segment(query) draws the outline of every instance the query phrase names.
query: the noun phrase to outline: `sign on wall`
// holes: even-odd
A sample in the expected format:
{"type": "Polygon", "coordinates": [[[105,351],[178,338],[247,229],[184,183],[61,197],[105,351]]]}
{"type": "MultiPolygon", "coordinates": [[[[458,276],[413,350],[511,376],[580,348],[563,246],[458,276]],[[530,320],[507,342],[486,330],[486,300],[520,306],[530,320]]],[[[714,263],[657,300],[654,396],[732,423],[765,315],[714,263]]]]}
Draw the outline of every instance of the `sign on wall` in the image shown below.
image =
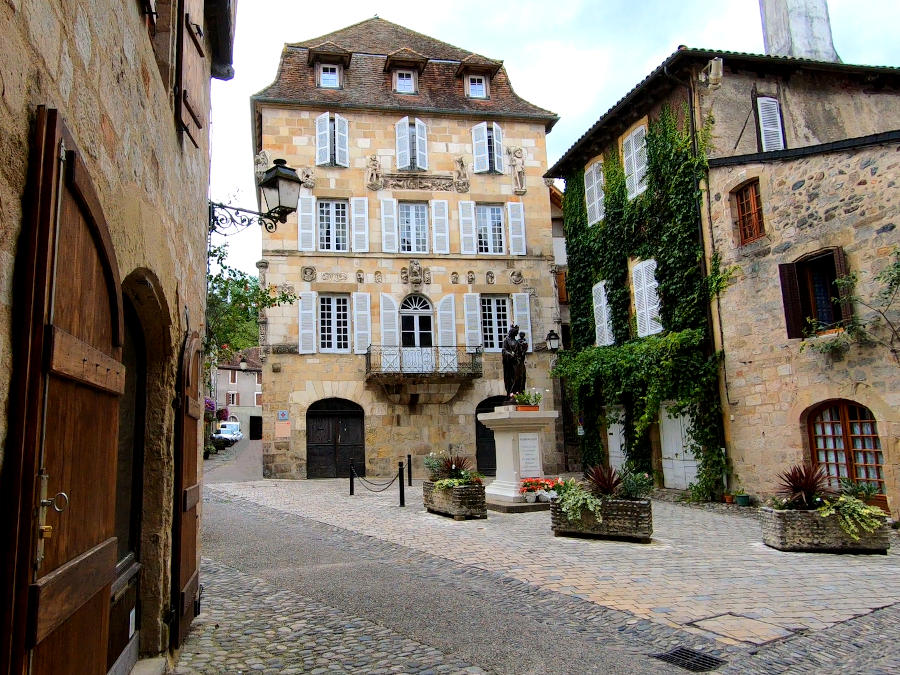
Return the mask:
{"type": "Polygon", "coordinates": [[[536,433],[519,433],[518,438],[520,473],[520,478],[542,477],[542,469],[539,444],[539,435],[536,433]]]}

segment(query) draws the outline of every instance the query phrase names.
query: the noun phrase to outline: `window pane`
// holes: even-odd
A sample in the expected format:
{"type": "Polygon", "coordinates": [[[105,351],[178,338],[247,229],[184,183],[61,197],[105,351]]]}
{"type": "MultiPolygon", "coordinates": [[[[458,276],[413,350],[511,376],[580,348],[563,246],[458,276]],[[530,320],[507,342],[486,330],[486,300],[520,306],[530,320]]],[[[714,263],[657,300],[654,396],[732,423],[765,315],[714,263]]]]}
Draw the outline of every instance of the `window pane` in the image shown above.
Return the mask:
{"type": "Polygon", "coordinates": [[[338,73],[337,67],[333,66],[321,66],[320,85],[323,87],[330,87],[334,88],[339,86],[338,73]]]}
{"type": "Polygon", "coordinates": [[[331,202],[319,202],[318,206],[319,216],[319,250],[330,250],[332,245],[331,228],[331,202]]]}
{"type": "Polygon", "coordinates": [[[320,299],[320,323],[319,327],[320,331],[320,349],[325,350],[329,350],[334,348],[333,324],[332,297],[322,296],[320,299]]]}
{"type": "Polygon", "coordinates": [[[349,297],[343,296],[335,297],[335,322],[336,348],[339,350],[345,350],[349,349],[349,297]]]}
{"type": "Polygon", "coordinates": [[[469,79],[469,93],[471,97],[483,98],[486,96],[484,80],[483,77],[471,76],[469,79]]]}
{"type": "Polygon", "coordinates": [[[409,72],[397,72],[397,91],[404,93],[414,93],[413,75],[409,72]]]}
{"type": "Polygon", "coordinates": [[[476,205],[476,230],[479,253],[503,254],[503,227],[502,208],[498,206],[476,205]]]}
{"type": "Polygon", "coordinates": [[[347,209],[347,203],[337,201],[334,205],[334,221],[335,233],[334,238],[335,242],[335,246],[334,250],[341,251],[349,251],[349,245],[347,209]]]}

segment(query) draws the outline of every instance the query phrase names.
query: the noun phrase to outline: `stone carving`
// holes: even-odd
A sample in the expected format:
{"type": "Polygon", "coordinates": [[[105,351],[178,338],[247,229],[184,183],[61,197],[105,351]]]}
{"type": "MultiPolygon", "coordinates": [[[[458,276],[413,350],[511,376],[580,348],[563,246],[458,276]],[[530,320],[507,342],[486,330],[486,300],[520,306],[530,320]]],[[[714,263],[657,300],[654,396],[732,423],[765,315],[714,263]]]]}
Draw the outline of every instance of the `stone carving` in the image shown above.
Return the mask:
{"type": "Polygon", "coordinates": [[[384,178],[380,162],[376,154],[368,156],[367,160],[365,178],[367,188],[374,191],[381,190],[384,185],[384,178]]]}
{"type": "Polygon", "coordinates": [[[455,164],[454,186],[457,192],[464,193],[469,191],[470,185],[467,166],[465,160],[461,155],[454,160],[455,164]]]}
{"type": "Polygon", "coordinates": [[[506,149],[508,155],[510,170],[513,180],[514,194],[521,195],[527,193],[525,167],[526,155],[525,150],[519,146],[511,146],[506,149]]]}
{"type": "Polygon", "coordinates": [[[432,280],[432,277],[430,268],[424,268],[423,271],[423,275],[424,283],[427,285],[431,284],[432,280]]]}
{"type": "Polygon", "coordinates": [[[514,284],[519,285],[524,282],[524,277],[521,271],[517,270],[512,270],[509,275],[510,281],[514,284]]]}
{"type": "Polygon", "coordinates": [[[258,321],[259,339],[261,346],[267,346],[267,342],[268,330],[267,320],[262,319],[258,321]]]}
{"type": "Polygon", "coordinates": [[[311,282],[316,280],[317,274],[315,266],[303,266],[301,272],[302,280],[306,282],[311,282]]]}
{"type": "Polygon", "coordinates": [[[258,274],[259,280],[259,285],[262,289],[266,287],[266,276],[269,265],[268,261],[264,260],[259,260],[256,264],[257,269],[259,270],[258,274]]]}
{"type": "Polygon", "coordinates": [[[341,272],[325,272],[327,273],[322,273],[321,278],[323,282],[334,281],[340,282],[345,281],[348,279],[347,273],[341,272]]]}
{"type": "Polygon", "coordinates": [[[365,279],[365,275],[363,271],[361,270],[357,270],[356,275],[356,281],[361,284],[364,283],[365,279]]]}
{"type": "Polygon", "coordinates": [[[263,150],[254,157],[254,169],[257,185],[261,181],[263,176],[268,168],[273,165],[270,153],[265,150],[263,150]]]}
{"type": "Polygon", "coordinates": [[[494,284],[495,282],[495,275],[493,271],[488,271],[486,274],[486,283],[489,284],[494,284]]]}
{"type": "Polygon", "coordinates": [[[400,271],[401,282],[405,284],[409,284],[409,272],[407,267],[403,267],[400,271]]]}
{"type": "Polygon", "coordinates": [[[298,173],[301,182],[301,186],[305,188],[312,189],[314,188],[316,183],[315,170],[312,168],[302,168],[298,173]]]}
{"type": "Polygon", "coordinates": [[[383,274],[381,271],[377,271],[374,273],[374,277],[375,283],[380,284],[383,282],[383,274]]]}
{"type": "Polygon", "coordinates": [[[456,272],[452,272],[450,276],[450,280],[451,284],[458,284],[459,282],[459,274],[456,272]]]}
{"type": "Polygon", "coordinates": [[[419,285],[423,283],[423,274],[421,264],[416,260],[410,260],[409,269],[409,283],[415,285],[419,285]]]}
{"type": "Polygon", "coordinates": [[[272,345],[271,349],[272,353],[277,354],[294,354],[298,353],[298,345],[296,344],[282,343],[284,344],[280,344],[272,345]]]}
{"type": "Polygon", "coordinates": [[[412,190],[443,191],[452,191],[455,187],[453,177],[448,175],[404,174],[384,174],[383,179],[383,189],[412,190]]]}
{"type": "Polygon", "coordinates": [[[467,274],[467,284],[471,284],[475,283],[475,275],[474,271],[468,271],[467,274]]]}
{"type": "Polygon", "coordinates": [[[292,283],[285,282],[280,285],[279,290],[283,293],[290,294],[294,293],[294,287],[292,283]]]}
{"type": "Polygon", "coordinates": [[[546,187],[551,187],[555,186],[555,179],[551,178],[544,178],[543,181],[546,187]]]}

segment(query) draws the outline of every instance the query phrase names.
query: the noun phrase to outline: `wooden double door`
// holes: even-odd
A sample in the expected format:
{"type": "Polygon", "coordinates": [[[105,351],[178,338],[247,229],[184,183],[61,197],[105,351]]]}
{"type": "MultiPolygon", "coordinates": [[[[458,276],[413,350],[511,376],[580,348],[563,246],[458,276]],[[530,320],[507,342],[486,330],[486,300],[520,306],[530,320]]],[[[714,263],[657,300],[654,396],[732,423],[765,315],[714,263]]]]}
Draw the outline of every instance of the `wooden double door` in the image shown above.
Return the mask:
{"type": "Polygon", "coordinates": [[[362,408],[356,404],[342,399],[330,399],[312,404],[307,414],[307,478],[342,478],[350,476],[350,465],[352,461],[356,475],[365,476],[364,415],[362,408]]]}

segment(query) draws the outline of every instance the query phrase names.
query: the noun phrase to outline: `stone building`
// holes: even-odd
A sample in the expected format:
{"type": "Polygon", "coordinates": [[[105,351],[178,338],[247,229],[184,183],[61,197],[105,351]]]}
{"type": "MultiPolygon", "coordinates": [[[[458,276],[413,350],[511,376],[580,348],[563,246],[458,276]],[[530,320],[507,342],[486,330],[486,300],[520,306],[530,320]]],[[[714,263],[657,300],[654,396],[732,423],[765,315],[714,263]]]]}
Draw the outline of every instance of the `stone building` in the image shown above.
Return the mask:
{"type": "Polygon", "coordinates": [[[259,347],[253,347],[234,354],[228,362],[218,364],[215,371],[213,387],[215,393],[216,407],[220,410],[224,408],[228,410],[228,421],[236,421],[240,423],[244,437],[256,440],[261,439],[262,429],[262,363],[259,359],[259,347]]]}
{"type": "MultiPolygon", "coordinates": [[[[828,355],[813,346],[841,335],[850,317],[872,318],[866,307],[841,295],[833,280],[851,271],[858,275],[857,295],[871,300],[877,289],[872,277],[889,265],[898,248],[896,224],[900,156],[900,71],[893,68],[849,65],[780,55],[769,56],[680,48],[615,105],[546,174],[553,177],[580,176],[583,170],[589,225],[604,221],[603,155],[613,146],[622,154],[630,192],[647,188],[641,181],[647,164],[642,132],[665,105],[684,114],[683,121],[697,143],[708,130],[708,168],[697,199],[698,227],[708,270],[715,256],[735,272],[730,284],[710,306],[709,325],[715,348],[724,351],[720,391],[729,485],[763,497],[774,491],[778,474],[792,464],[809,461],[825,466],[835,485],[840,477],[874,483],[896,518],[900,505],[900,441],[897,437],[900,383],[897,363],[885,347],[846,343],[846,350],[828,355]]],[[[685,488],[697,468],[688,447],[690,421],[661,416],[653,447],[666,485],[685,488]],[[667,427],[681,426],[668,435],[675,445],[668,448],[667,427]]],[[[658,274],[630,276],[637,320],[651,307],[643,323],[653,334],[663,329],[652,315],[659,311],[658,274]]],[[[620,424],[608,428],[610,462],[622,463],[620,424]]],[[[605,302],[594,303],[598,345],[604,343],[605,302]]]]}
{"type": "MultiPolygon", "coordinates": [[[[548,191],[541,178],[546,161],[545,136],[558,118],[516,96],[501,62],[447,44],[376,17],[317,38],[285,46],[275,82],[252,98],[254,148],[259,166],[282,157],[304,177],[298,213],[263,240],[260,282],[291,288],[301,296],[297,305],[269,309],[260,322],[263,355],[264,475],[295,478],[348,475],[351,459],[357,470],[387,476],[410,454],[416,476],[423,475],[423,455],[446,451],[471,456],[486,473],[495,468],[491,433],[476,427],[475,411],[491,410],[504,394],[499,344],[512,323],[518,324],[530,344],[527,360],[528,386],[549,391],[547,332],[559,329],[548,191]]],[[[561,465],[551,431],[544,440],[548,472],[561,465]]]]}
{"type": "Polygon", "coordinates": [[[0,383],[0,541],[4,542],[0,570],[0,672],[67,673],[129,672],[139,655],[162,656],[180,644],[198,608],[198,467],[201,416],[199,334],[204,327],[209,161],[209,77],[230,79],[235,2],[227,0],[73,0],[65,3],[13,0],[0,4],[0,146],[0,350],[5,366],[0,383]]]}

